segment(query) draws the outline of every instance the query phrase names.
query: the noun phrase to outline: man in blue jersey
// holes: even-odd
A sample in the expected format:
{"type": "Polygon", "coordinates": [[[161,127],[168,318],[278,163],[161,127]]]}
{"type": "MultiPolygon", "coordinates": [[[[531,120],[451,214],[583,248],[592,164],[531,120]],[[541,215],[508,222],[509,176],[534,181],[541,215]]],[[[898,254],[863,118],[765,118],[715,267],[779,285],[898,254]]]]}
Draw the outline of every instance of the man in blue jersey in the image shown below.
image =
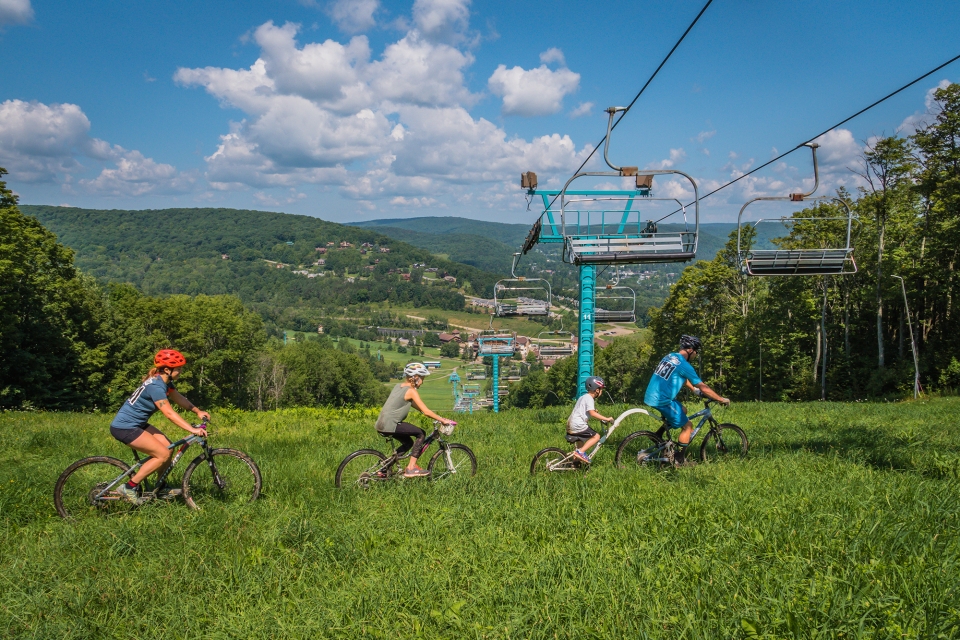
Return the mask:
{"type": "Polygon", "coordinates": [[[702,395],[728,406],[730,401],[716,393],[699,378],[695,370],[689,362],[702,348],[701,341],[696,336],[682,335],[680,341],[680,351],[666,355],[657,366],[646,390],[644,403],[660,412],[668,428],[682,428],[677,443],[678,448],[675,458],[675,464],[682,466],[685,462],[685,453],[692,437],[693,425],[686,415],[683,407],[675,398],[682,388],[687,387],[697,395],[702,395]]]}

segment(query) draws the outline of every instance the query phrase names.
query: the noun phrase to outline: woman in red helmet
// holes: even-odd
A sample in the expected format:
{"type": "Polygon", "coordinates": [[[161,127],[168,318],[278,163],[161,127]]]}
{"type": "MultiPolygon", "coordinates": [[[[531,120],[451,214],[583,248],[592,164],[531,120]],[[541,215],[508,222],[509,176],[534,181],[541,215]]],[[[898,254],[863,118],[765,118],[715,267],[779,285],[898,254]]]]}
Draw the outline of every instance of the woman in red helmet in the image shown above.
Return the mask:
{"type": "Polygon", "coordinates": [[[111,423],[111,435],[128,446],[151,457],[125,485],[121,485],[119,490],[127,500],[138,504],[139,500],[136,490],[138,484],[152,473],[163,470],[169,465],[171,452],[168,448],[170,442],[160,430],[148,423],[149,418],[158,410],[174,424],[195,435],[204,435],[205,431],[200,428],[195,428],[176,413],[170,403],[174,402],[183,409],[192,411],[202,420],[209,420],[209,414],[195,406],[175,389],[173,383],[179,376],[186,360],[180,352],[169,349],[158,351],[154,359],[154,366],[144,378],[142,384],[124,403],[111,423]]]}

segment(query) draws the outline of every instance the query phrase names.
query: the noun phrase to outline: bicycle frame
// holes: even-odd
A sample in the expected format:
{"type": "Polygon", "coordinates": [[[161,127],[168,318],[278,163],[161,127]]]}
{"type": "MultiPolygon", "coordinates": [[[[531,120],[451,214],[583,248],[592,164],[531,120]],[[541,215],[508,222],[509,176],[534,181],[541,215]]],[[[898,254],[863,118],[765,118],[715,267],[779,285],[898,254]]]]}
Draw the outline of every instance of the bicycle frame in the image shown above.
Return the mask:
{"type": "MultiPolygon", "coordinates": [[[[589,453],[588,457],[592,458],[605,443],[624,419],[630,415],[641,413],[650,416],[649,412],[643,409],[637,408],[629,409],[618,416],[589,453]]],[[[548,463],[546,467],[548,471],[573,471],[582,468],[582,463],[574,457],[574,453],[572,450],[562,458],[558,460],[548,463]]]]}
{"type": "MultiPolygon", "coordinates": [[[[398,474],[394,472],[392,468],[394,464],[410,456],[410,451],[401,456],[395,447],[392,453],[378,464],[370,469],[371,480],[388,480],[398,477],[402,477],[402,473],[398,474]],[[376,474],[384,471],[387,475],[381,478],[377,478],[376,474]]],[[[433,442],[437,442],[443,453],[451,473],[456,473],[455,465],[450,455],[449,443],[443,439],[443,435],[440,431],[438,426],[435,426],[433,432],[425,438],[420,457],[423,457],[427,449],[433,442]]]]}
{"type": "MultiPolygon", "coordinates": [[[[223,481],[212,462],[212,458],[209,454],[210,448],[205,438],[193,434],[187,437],[172,443],[166,448],[170,450],[178,449],[167,468],[158,476],[156,485],[157,491],[164,486],[166,479],[189,447],[195,443],[200,444],[208,458],[208,462],[211,466],[215,482],[219,488],[223,489],[223,481]]],[[[147,457],[141,460],[137,451],[133,450],[136,462],[126,471],[111,481],[98,493],[94,497],[95,501],[102,498],[107,493],[112,490],[125,479],[134,475],[152,456],[147,457]]]]}
{"type": "MultiPolygon", "coordinates": [[[[666,457],[648,458],[648,461],[673,463],[672,454],[675,443],[671,436],[670,430],[664,420],[655,435],[664,441],[659,445],[651,448],[651,451],[660,452],[666,450],[670,452],[670,457],[666,457]]],[[[691,446],[698,433],[702,430],[704,424],[709,422],[711,427],[718,424],[711,411],[709,404],[712,400],[707,400],[705,408],[687,417],[691,422],[695,419],[699,417],[700,419],[693,431],[687,446],[691,446]]]]}

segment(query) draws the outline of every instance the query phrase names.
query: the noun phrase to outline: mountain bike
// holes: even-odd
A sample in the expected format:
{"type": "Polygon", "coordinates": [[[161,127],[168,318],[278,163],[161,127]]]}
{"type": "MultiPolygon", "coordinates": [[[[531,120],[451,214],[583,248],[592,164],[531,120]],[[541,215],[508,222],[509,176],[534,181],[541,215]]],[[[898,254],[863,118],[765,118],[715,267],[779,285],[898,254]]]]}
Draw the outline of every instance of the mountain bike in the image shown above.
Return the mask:
{"type": "MultiPolygon", "coordinates": [[[[567,452],[562,449],[554,447],[545,448],[536,453],[530,465],[530,471],[531,475],[544,472],[587,471],[592,465],[581,462],[574,455],[574,451],[588,439],[566,434],[566,440],[575,446],[575,450],[567,452]]],[[[634,408],[624,412],[614,420],[588,455],[592,459],[614,431],[627,416],[639,413],[650,415],[645,409],[634,408]]]]}
{"type": "MultiPolygon", "coordinates": [[[[198,510],[213,504],[245,504],[256,500],[260,493],[262,485],[260,470],[252,459],[243,452],[234,449],[210,447],[208,431],[206,436],[191,435],[169,445],[167,449],[176,451],[168,468],[161,473],[152,488],[144,481],[137,486],[137,493],[144,503],[155,500],[174,500],[181,497],[190,508],[198,510]],[[202,451],[186,468],[179,488],[167,486],[167,478],[192,444],[200,445],[202,451]]],[[[114,457],[97,456],[81,459],[71,465],[59,476],[54,488],[54,504],[59,515],[67,520],[96,515],[111,515],[130,511],[137,506],[127,501],[116,489],[130,478],[150,457],[141,458],[137,451],[133,450],[134,464],[130,465],[114,457]]],[[[194,427],[207,428],[205,422],[194,427]]]]}
{"type": "MultiPolygon", "coordinates": [[[[378,483],[404,479],[403,468],[396,467],[400,461],[409,458],[411,452],[401,454],[398,450],[399,442],[391,454],[387,455],[376,449],[361,449],[346,456],[337,469],[335,477],[335,485],[339,488],[351,488],[367,489],[378,483]]],[[[449,425],[443,425],[438,421],[434,421],[434,430],[424,441],[421,458],[433,442],[438,443],[439,450],[434,453],[428,464],[429,475],[424,477],[437,481],[453,477],[465,478],[475,476],[477,468],[477,462],[474,454],[466,445],[447,442],[443,437],[452,435],[456,423],[449,425]]],[[[386,438],[393,438],[391,433],[379,433],[386,438]]]]}
{"type": "MultiPolygon", "coordinates": [[[[671,436],[670,429],[664,420],[657,432],[639,431],[628,435],[621,443],[616,453],[615,464],[621,469],[635,464],[642,467],[661,468],[674,466],[677,447],[671,436]]],[[[717,461],[727,458],[742,458],[746,456],[749,448],[747,437],[742,429],[735,424],[719,423],[713,416],[710,405],[714,400],[704,399],[704,409],[690,416],[690,421],[701,418],[691,436],[690,446],[705,424],[709,424],[709,429],[700,446],[700,461],[704,463],[717,461]]]]}

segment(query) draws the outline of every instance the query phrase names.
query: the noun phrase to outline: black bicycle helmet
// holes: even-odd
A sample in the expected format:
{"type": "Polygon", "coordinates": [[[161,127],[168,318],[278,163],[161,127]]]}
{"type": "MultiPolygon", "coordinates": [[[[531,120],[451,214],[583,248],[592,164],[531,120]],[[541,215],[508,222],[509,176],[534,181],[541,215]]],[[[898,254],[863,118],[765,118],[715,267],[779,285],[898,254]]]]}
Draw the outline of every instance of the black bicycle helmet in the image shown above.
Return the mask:
{"type": "Polygon", "coordinates": [[[682,335],[680,339],[680,346],[681,350],[686,350],[690,349],[700,353],[702,347],[702,343],[698,337],[690,335],[682,335]]]}
{"type": "Polygon", "coordinates": [[[589,376],[585,381],[585,387],[589,393],[597,389],[601,389],[605,388],[605,384],[602,378],[595,376],[589,376]]]}

